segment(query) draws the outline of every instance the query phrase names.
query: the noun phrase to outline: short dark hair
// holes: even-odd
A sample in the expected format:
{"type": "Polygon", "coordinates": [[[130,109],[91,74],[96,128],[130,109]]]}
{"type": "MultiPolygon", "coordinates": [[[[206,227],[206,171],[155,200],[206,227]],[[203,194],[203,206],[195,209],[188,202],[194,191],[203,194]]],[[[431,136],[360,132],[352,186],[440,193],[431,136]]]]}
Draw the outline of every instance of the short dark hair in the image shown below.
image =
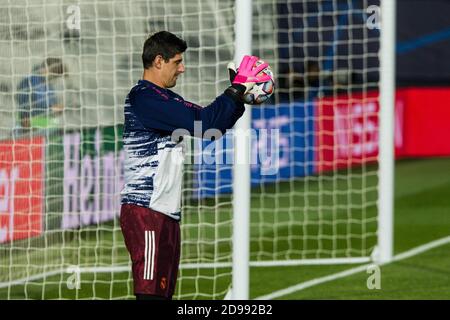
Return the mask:
{"type": "Polygon", "coordinates": [[[153,62],[157,55],[161,55],[166,63],[177,54],[182,53],[187,49],[187,45],[184,40],[171,33],[167,31],[161,31],[151,35],[145,42],[144,44],[142,56],[143,65],[144,69],[151,67],[153,62]]]}
{"type": "Polygon", "coordinates": [[[66,73],[67,72],[67,68],[64,64],[61,58],[52,57],[48,57],[42,62],[41,67],[47,69],[49,73],[50,73],[58,75],[62,75],[66,73]]]}

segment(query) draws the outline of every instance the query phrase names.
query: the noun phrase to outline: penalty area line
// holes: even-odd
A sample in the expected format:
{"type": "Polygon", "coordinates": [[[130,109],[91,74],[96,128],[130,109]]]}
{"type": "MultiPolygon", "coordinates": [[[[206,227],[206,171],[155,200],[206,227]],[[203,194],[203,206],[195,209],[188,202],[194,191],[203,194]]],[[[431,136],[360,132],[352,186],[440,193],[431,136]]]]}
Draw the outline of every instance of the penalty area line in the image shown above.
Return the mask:
{"type": "MultiPolygon", "coordinates": [[[[269,294],[261,296],[255,298],[255,300],[269,300],[277,298],[291,294],[295,292],[299,291],[324,283],[332,281],[346,277],[367,270],[367,266],[368,267],[373,265],[377,263],[371,263],[353,268],[340,272],[326,276],[303,282],[287,288],[281,290],[275,291],[269,294]]],[[[446,244],[450,243],[450,236],[442,238],[414,248],[394,256],[390,262],[379,264],[378,265],[382,266],[405,259],[409,258],[435,248],[446,244]]]]}

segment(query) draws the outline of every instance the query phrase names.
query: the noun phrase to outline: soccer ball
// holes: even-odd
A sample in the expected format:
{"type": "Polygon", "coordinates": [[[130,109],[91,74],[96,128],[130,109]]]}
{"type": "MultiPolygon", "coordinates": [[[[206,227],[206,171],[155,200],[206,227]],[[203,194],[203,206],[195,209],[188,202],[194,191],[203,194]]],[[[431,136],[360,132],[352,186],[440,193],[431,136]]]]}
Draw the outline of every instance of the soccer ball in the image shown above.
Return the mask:
{"type": "MultiPolygon", "coordinates": [[[[268,99],[273,94],[275,85],[274,80],[273,73],[269,65],[260,72],[259,75],[264,74],[269,75],[271,79],[269,81],[257,83],[245,94],[243,98],[245,103],[252,105],[257,105],[262,103],[268,99]]],[[[256,67],[265,62],[259,59],[255,64],[255,68],[256,67]]]]}

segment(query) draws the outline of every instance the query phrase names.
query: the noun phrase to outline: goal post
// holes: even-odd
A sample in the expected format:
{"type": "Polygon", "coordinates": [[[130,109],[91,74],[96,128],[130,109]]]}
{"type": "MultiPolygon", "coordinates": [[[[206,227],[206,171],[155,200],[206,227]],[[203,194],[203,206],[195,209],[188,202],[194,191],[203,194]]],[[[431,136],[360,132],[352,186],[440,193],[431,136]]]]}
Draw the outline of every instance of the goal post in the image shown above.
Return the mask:
{"type": "Polygon", "coordinates": [[[381,0],[381,27],[380,50],[380,117],[379,160],[380,173],[379,174],[379,221],[378,232],[379,256],[375,258],[376,262],[381,263],[391,262],[393,255],[393,215],[394,206],[393,202],[394,196],[394,130],[395,108],[395,94],[396,84],[395,77],[396,55],[395,51],[396,17],[396,1],[381,0]]]}
{"type": "MultiPolygon", "coordinates": [[[[250,240],[250,212],[251,184],[250,151],[251,145],[250,140],[247,134],[251,128],[251,107],[246,104],[246,110],[235,126],[234,134],[235,142],[235,157],[233,177],[233,274],[231,291],[233,299],[245,300],[249,298],[249,262],[250,240]]],[[[237,66],[243,57],[252,53],[252,0],[235,0],[235,7],[236,16],[235,21],[235,55],[234,60],[237,66]]]]}

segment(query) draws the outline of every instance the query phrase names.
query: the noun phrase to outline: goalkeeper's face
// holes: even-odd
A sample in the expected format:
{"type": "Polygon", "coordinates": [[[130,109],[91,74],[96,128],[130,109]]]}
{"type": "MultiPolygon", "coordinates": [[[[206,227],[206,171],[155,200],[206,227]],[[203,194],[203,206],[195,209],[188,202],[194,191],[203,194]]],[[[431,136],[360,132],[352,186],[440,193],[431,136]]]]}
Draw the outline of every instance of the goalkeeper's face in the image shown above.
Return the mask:
{"type": "Polygon", "coordinates": [[[162,63],[161,74],[165,89],[166,88],[171,88],[175,86],[178,76],[184,72],[185,71],[185,67],[183,63],[183,58],[182,54],[177,54],[167,62],[163,61],[162,63]]]}

